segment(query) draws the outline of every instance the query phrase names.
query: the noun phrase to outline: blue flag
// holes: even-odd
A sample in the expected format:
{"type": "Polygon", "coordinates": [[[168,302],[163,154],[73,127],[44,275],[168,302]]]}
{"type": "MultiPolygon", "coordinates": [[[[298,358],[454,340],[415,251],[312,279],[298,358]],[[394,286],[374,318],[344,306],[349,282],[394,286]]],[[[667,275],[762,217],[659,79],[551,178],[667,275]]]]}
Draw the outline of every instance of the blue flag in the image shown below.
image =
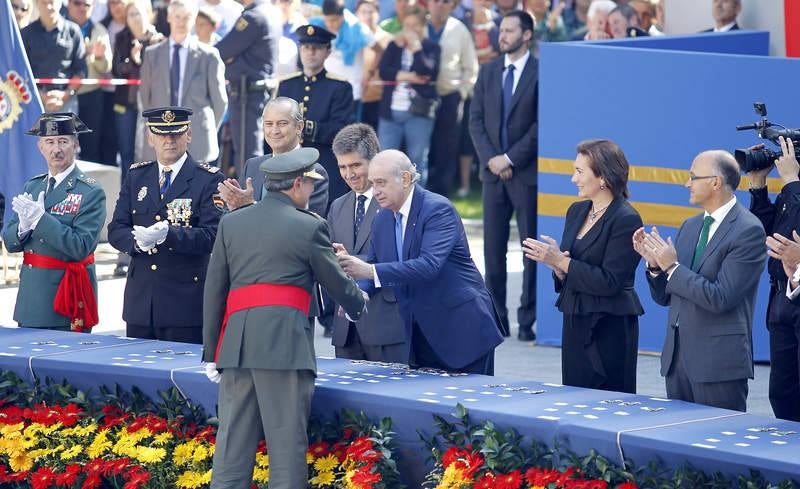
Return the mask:
{"type": "Polygon", "coordinates": [[[0,0],[0,192],[5,196],[6,206],[3,223],[7,223],[11,214],[11,198],[22,192],[24,183],[33,176],[47,171],[46,162],[38,150],[36,137],[25,135],[26,131],[33,127],[43,111],[30,66],[14,16],[10,0],[0,0]]]}

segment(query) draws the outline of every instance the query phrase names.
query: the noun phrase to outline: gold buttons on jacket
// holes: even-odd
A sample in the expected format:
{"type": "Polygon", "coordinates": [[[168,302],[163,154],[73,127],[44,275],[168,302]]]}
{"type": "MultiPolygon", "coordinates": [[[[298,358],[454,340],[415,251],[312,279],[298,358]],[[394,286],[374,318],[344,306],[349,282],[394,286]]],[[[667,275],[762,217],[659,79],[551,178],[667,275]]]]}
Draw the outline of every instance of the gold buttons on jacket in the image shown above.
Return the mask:
{"type": "Polygon", "coordinates": [[[199,280],[200,279],[196,276],[194,277],[193,278],[194,282],[198,282],[199,280]]]}
{"type": "Polygon", "coordinates": [[[151,270],[156,271],[158,267],[157,266],[156,264],[152,264],[151,266],[151,270]]]}

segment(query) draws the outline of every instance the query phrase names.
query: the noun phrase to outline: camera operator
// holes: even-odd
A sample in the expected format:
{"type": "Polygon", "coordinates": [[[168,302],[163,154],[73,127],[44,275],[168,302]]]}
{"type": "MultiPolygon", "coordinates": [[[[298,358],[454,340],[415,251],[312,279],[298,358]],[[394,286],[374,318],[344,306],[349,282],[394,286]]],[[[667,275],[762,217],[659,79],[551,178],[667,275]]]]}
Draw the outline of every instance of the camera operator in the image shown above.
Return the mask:
{"type": "MultiPolygon", "coordinates": [[[[768,265],[771,286],[767,314],[767,326],[770,337],[770,349],[771,367],[769,386],[769,397],[775,416],[782,419],[800,421],[800,300],[791,301],[789,296],[798,283],[788,283],[797,268],[797,243],[792,238],[800,240],[795,230],[800,230],[800,164],[796,161],[793,141],[779,137],[782,154],[774,163],[784,183],[783,187],[774,204],[769,199],[767,187],[767,177],[773,166],[748,172],[752,197],[750,209],[761,221],[768,236],[767,243],[770,257],[768,265]]],[[[765,146],[757,145],[750,150],[761,150],[765,146]]]]}

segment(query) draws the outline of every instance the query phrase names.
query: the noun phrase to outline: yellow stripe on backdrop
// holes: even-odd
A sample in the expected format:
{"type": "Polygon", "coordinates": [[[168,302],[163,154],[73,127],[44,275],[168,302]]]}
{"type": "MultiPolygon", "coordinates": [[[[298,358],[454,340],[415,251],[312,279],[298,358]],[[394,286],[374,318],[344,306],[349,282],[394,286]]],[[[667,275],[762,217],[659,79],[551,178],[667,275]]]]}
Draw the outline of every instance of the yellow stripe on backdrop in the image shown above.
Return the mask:
{"type": "MultiPolygon", "coordinates": [[[[686,219],[701,212],[698,207],[631,201],[632,205],[637,209],[646,225],[655,225],[677,227],[686,219]]],[[[632,166],[628,181],[683,185],[688,179],[688,171],[661,167],[639,166],[632,166]]],[[[555,217],[563,217],[571,204],[579,200],[576,196],[553,194],[540,192],[538,196],[538,211],[540,215],[555,217]]],[[[573,174],[573,161],[569,160],[550,158],[538,158],[539,172],[546,173],[568,175],[573,174]]],[[[771,193],[779,193],[783,185],[782,180],[777,178],[768,178],[768,188],[771,193]]],[[[743,178],[738,190],[747,190],[747,181],[743,178]]]]}

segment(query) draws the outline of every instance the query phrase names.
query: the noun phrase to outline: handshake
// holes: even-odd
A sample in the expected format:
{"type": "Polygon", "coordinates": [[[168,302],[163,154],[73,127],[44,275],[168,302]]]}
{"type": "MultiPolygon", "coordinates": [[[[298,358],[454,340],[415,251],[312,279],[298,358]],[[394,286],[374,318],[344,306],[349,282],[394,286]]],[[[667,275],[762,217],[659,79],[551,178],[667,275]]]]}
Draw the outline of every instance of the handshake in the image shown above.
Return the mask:
{"type": "Polygon", "coordinates": [[[32,195],[27,192],[16,196],[12,200],[12,209],[17,213],[19,220],[18,234],[22,235],[34,229],[45,212],[44,205],[44,192],[40,192],[36,200],[33,200],[32,195]]]}
{"type": "MultiPolygon", "coordinates": [[[[372,267],[373,266],[354,256],[350,255],[342,244],[338,243],[333,243],[334,250],[336,254],[339,264],[345,272],[352,278],[356,280],[363,279],[369,279],[373,278],[372,267]]],[[[362,290],[361,292],[365,302],[365,306],[364,310],[366,313],[368,303],[370,299],[369,294],[362,290]]],[[[337,314],[340,317],[346,317],[351,320],[347,315],[341,305],[338,309],[337,314]]]]}
{"type": "Polygon", "coordinates": [[[148,252],[156,246],[164,242],[167,235],[169,226],[166,221],[160,221],[148,227],[134,225],[132,232],[138,249],[144,252],[148,252]]]}
{"type": "Polygon", "coordinates": [[[678,266],[677,256],[677,252],[669,236],[666,241],[661,237],[656,227],[652,227],[649,233],[645,231],[644,227],[640,227],[633,235],[633,246],[635,251],[644,258],[650,270],[670,273],[674,267],[678,266]]]}

